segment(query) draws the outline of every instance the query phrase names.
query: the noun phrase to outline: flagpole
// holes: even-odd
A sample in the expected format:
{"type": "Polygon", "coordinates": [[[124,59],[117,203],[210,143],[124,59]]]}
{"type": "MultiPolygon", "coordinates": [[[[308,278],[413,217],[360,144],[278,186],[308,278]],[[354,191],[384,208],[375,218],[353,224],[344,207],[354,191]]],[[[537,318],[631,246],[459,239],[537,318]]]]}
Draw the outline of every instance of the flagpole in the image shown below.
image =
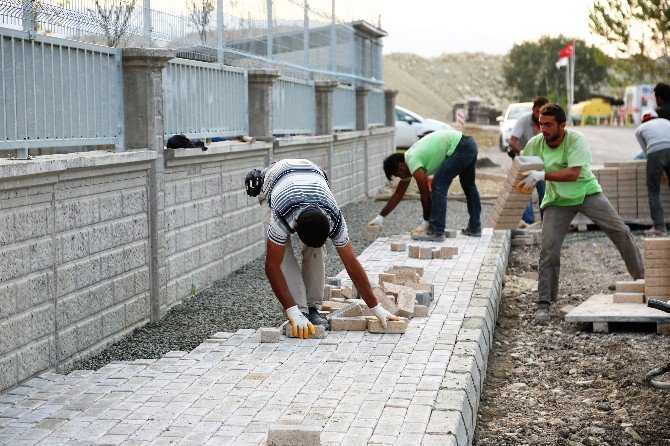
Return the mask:
{"type": "Polygon", "coordinates": [[[567,108],[568,122],[571,123],[570,114],[572,103],[571,95],[570,78],[570,59],[568,59],[568,62],[565,68],[566,68],[566,94],[567,108]]]}
{"type": "Polygon", "coordinates": [[[571,98],[571,104],[574,105],[575,96],[574,95],[574,86],[575,64],[576,43],[573,40],[573,50],[572,54],[570,58],[571,59],[570,70],[571,98]]]}

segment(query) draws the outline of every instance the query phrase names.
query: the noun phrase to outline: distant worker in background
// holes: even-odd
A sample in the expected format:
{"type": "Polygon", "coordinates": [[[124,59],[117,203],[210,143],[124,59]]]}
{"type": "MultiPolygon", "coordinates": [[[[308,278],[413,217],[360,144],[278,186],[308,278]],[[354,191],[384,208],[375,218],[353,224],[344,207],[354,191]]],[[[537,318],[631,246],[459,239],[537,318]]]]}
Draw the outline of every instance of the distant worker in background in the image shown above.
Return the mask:
{"type": "Polygon", "coordinates": [[[475,237],[481,236],[481,224],[480,219],[481,207],[480,198],[475,182],[478,148],[474,139],[456,130],[442,130],[428,134],[415,143],[404,153],[395,153],[386,158],[383,163],[384,172],[389,180],[394,176],[401,178],[393,194],[378,216],[368,223],[369,226],[383,226],[384,217],[391,213],[400,202],[409,187],[412,177],[416,180],[420,194],[423,213],[422,223],[411,234],[412,240],[443,241],[445,236],[448,191],[454,178],[458,176],[466,198],[469,219],[468,226],[462,229],[462,234],[475,237]],[[432,187],[429,191],[428,178],[432,174],[432,187]]]}
{"type": "Polygon", "coordinates": [[[653,110],[647,110],[642,113],[642,124],[637,128],[635,135],[647,159],[646,167],[647,185],[649,206],[653,223],[653,227],[644,233],[650,236],[667,236],[667,230],[664,219],[664,212],[661,201],[660,192],[663,173],[670,179],[670,120],[659,118],[657,112],[653,110]]]}
{"type": "Polygon", "coordinates": [[[670,120],[670,84],[660,82],[654,87],[654,92],[657,106],[656,111],[658,117],[670,120]]]}
{"type": "Polygon", "coordinates": [[[539,322],[544,324],[550,320],[549,310],[551,302],[557,299],[562,245],[566,234],[575,215],[580,212],[597,224],[608,236],[617,248],[623,259],[629,272],[635,280],[644,278],[644,268],[642,257],[629,228],[604,194],[590,167],[591,153],[586,139],[582,133],[566,128],[566,113],[558,104],[546,104],[540,111],[539,122],[542,134],[534,137],[529,141],[524,150],[524,156],[538,156],[544,161],[545,171],[532,170],[524,172],[525,178],[519,181],[517,187],[533,188],[539,180],[546,180],[547,184],[545,196],[542,203],[545,213],[543,224],[543,236],[539,264],[538,295],[538,307],[534,318],[539,322]]]}
{"type": "MultiPolygon", "coordinates": [[[[510,149],[508,153],[512,159],[516,156],[521,154],[529,140],[540,132],[539,121],[540,108],[550,101],[545,97],[541,96],[533,99],[532,112],[525,115],[519,118],[514,125],[509,143],[510,149]]],[[[535,221],[532,196],[521,219],[527,224],[533,224],[535,221]]],[[[539,203],[541,204],[544,197],[545,189],[545,181],[539,181],[536,186],[539,203]]],[[[543,211],[540,207],[541,218],[543,215],[543,211]]]]}

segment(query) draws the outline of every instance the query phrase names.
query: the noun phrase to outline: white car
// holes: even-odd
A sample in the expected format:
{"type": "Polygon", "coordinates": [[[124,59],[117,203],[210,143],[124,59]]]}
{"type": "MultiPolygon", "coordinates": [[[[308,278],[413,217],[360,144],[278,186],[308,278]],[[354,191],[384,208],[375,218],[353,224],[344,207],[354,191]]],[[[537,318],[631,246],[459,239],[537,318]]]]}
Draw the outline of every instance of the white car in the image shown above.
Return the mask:
{"type": "Polygon", "coordinates": [[[453,128],[446,123],[432,119],[424,118],[417,114],[400,106],[395,107],[396,120],[395,124],[396,130],[396,148],[408,148],[422,137],[432,132],[439,130],[449,130],[453,128]]]}
{"type": "Polygon", "coordinates": [[[509,105],[504,115],[496,118],[499,123],[500,136],[499,137],[499,144],[500,150],[505,151],[507,150],[512,131],[517,119],[524,115],[532,112],[533,102],[525,102],[523,103],[513,103],[509,105]]]}

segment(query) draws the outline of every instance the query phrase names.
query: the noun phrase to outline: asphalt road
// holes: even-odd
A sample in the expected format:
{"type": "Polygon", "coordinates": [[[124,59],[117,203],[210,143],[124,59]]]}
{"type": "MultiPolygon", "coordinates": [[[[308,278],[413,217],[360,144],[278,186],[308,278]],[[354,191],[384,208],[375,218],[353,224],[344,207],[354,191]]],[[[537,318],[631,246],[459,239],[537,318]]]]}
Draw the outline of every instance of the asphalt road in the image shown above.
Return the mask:
{"type": "Polygon", "coordinates": [[[569,127],[583,133],[586,137],[592,153],[592,165],[601,165],[606,161],[619,161],[632,160],[635,155],[639,153],[641,149],[634,135],[636,127],[589,126],[582,127],[569,127]]]}

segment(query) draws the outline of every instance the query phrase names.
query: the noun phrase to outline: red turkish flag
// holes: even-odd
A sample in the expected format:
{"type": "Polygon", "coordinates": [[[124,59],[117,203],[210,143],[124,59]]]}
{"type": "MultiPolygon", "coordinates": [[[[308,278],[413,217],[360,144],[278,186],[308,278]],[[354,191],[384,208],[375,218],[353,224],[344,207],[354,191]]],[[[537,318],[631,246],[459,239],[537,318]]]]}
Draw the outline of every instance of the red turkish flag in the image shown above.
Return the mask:
{"type": "Polygon", "coordinates": [[[574,42],[570,42],[569,44],[562,48],[559,52],[559,55],[562,59],[563,57],[568,58],[572,56],[574,52],[574,42]]]}

